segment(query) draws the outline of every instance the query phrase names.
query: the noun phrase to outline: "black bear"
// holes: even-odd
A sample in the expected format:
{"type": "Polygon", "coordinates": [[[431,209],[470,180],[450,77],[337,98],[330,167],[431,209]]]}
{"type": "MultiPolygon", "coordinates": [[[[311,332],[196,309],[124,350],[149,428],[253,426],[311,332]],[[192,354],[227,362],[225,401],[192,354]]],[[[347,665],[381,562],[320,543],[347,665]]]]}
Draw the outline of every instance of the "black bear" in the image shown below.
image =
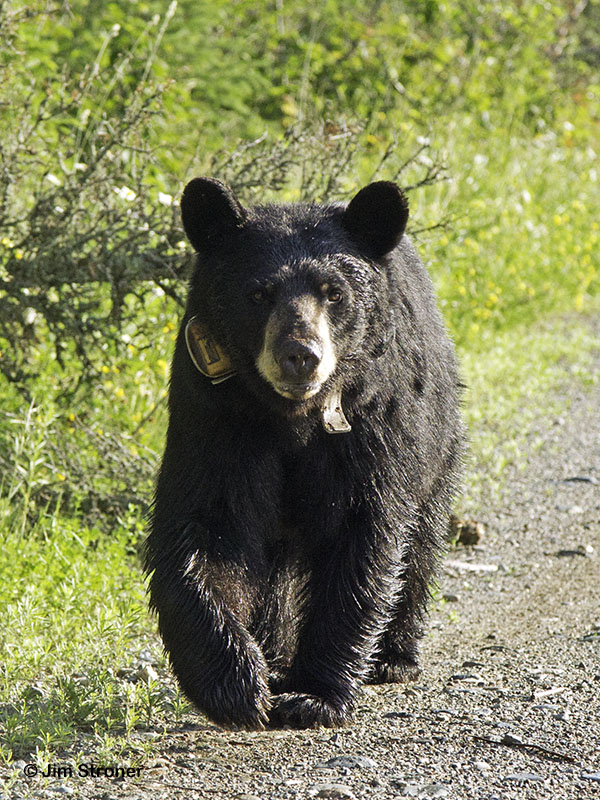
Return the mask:
{"type": "Polygon", "coordinates": [[[146,556],[151,602],[170,661],[183,691],[213,722],[257,730],[267,725],[336,726],[348,720],[362,682],[393,682],[418,675],[417,648],[432,574],[444,543],[450,504],[456,489],[463,441],[455,356],[436,307],[431,282],[405,232],[409,207],[402,191],[391,182],[375,182],[362,189],[347,206],[310,204],[243,206],[228,187],[213,179],[196,178],[185,187],[181,204],[183,228],[198,255],[172,365],[167,443],[157,484],[146,556]]]}

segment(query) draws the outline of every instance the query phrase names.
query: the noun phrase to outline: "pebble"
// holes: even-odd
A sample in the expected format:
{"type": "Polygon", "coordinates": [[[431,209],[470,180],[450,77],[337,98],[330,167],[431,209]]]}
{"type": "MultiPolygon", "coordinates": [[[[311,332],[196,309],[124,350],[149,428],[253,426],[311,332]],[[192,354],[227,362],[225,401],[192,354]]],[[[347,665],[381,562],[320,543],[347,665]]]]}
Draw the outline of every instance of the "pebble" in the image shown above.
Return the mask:
{"type": "Polygon", "coordinates": [[[445,602],[452,603],[458,603],[460,599],[458,595],[450,593],[445,593],[441,596],[445,602]]]}
{"type": "Polygon", "coordinates": [[[338,798],[351,800],[355,800],[355,796],[351,789],[347,785],[332,783],[326,783],[324,784],[317,784],[309,788],[308,792],[311,796],[321,798],[338,798]]]}
{"type": "Polygon", "coordinates": [[[434,783],[423,785],[413,782],[402,780],[398,778],[393,778],[390,782],[393,789],[400,792],[400,796],[407,797],[430,798],[444,798],[448,796],[450,789],[447,785],[439,783],[434,783]]]}
{"type": "Polygon", "coordinates": [[[141,665],[135,672],[133,676],[135,680],[140,681],[147,683],[153,681],[157,681],[159,677],[156,671],[150,664],[146,663],[141,665]]]}
{"type": "Polygon", "coordinates": [[[319,763],[316,767],[335,769],[377,768],[376,762],[370,758],[358,755],[343,755],[339,756],[333,757],[324,762],[319,763]]]}
{"type": "Polygon", "coordinates": [[[448,796],[449,792],[449,787],[443,784],[437,783],[429,784],[424,787],[420,795],[424,797],[439,798],[443,798],[448,796]]]}
{"type": "Polygon", "coordinates": [[[493,572],[498,571],[498,564],[489,564],[472,562],[468,562],[457,560],[447,560],[444,562],[444,566],[450,569],[454,569],[460,571],[480,573],[493,572]]]}
{"type": "Polygon", "coordinates": [[[143,648],[138,655],[139,661],[153,663],[155,662],[155,658],[152,652],[149,648],[143,648]]]}
{"type": "Polygon", "coordinates": [[[397,781],[393,787],[397,789],[401,792],[401,796],[408,797],[418,797],[420,790],[420,786],[415,783],[403,783],[397,781]]]}
{"type": "Polygon", "coordinates": [[[593,773],[582,773],[581,776],[582,779],[589,780],[597,782],[600,782],[600,771],[593,773]]]}
{"type": "Polygon", "coordinates": [[[544,777],[535,773],[527,772],[521,772],[519,773],[514,773],[506,776],[504,780],[511,781],[519,782],[540,781],[544,781],[544,777]]]}

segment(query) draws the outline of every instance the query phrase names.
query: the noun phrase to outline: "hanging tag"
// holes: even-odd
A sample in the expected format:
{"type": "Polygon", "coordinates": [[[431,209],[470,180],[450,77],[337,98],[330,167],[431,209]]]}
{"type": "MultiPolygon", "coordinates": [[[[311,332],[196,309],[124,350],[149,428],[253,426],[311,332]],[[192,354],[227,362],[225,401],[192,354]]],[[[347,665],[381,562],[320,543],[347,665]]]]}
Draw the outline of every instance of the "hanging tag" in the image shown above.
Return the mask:
{"type": "Polygon", "coordinates": [[[188,322],[185,329],[185,338],[189,354],[195,366],[202,374],[211,379],[213,384],[221,383],[234,375],[235,371],[229,357],[206,330],[200,321],[194,316],[188,322]]]}
{"type": "Polygon", "coordinates": [[[333,389],[327,397],[323,411],[323,425],[326,432],[331,434],[351,432],[351,427],[345,416],[341,403],[341,389],[333,389]]]}

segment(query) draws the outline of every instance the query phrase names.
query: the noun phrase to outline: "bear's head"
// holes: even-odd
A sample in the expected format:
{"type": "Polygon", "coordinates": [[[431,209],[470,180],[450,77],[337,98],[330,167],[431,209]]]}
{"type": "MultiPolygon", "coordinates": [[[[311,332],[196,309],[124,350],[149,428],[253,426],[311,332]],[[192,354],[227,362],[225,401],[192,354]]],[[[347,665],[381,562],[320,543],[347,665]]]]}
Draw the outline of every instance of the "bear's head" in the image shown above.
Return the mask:
{"type": "Polygon", "coordinates": [[[389,256],[403,236],[409,213],[405,196],[393,182],[375,182],[362,189],[347,206],[306,204],[243,207],[230,189],[214,179],[196,178],[185,187],[181,203],[183,227],[198,256],[188,302],[187,325],[200,325],[201,336],[210,337],[214,351],[222,354],[228,375],[239,373],[251,389],[280,409],[293,414],[304,414],[320,399],[321,405],[346,379],[365,357],[376,352],[386,335],[389,256]]]}

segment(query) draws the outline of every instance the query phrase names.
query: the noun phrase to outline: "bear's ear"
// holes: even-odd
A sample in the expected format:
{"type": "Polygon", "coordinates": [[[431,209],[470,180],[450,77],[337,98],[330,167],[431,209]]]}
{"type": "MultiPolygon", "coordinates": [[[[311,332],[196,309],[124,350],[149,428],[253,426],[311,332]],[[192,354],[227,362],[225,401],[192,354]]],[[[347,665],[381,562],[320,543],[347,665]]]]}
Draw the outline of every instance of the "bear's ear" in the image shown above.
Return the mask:
{"type": "Polygon", "coordinates": [[[394,182],[380,181],[366,185],[350,202],[343,215],[343,224],[350,236],[363,246],[375,257],[380,257],[391,251],[398,243],[404,233],[409,214],[408,199],[394,182]]]}
{"type": "Polygon", "coordinates": [[[181,200],[181,212],[183,225],[186,235],[196,251],[202,251],[209,243],[215,237],[242,227],[247,219],[247,212],[239,202],[230,188],[219,181],[207,178],[194,178],[185,187],[181,200]]]}

